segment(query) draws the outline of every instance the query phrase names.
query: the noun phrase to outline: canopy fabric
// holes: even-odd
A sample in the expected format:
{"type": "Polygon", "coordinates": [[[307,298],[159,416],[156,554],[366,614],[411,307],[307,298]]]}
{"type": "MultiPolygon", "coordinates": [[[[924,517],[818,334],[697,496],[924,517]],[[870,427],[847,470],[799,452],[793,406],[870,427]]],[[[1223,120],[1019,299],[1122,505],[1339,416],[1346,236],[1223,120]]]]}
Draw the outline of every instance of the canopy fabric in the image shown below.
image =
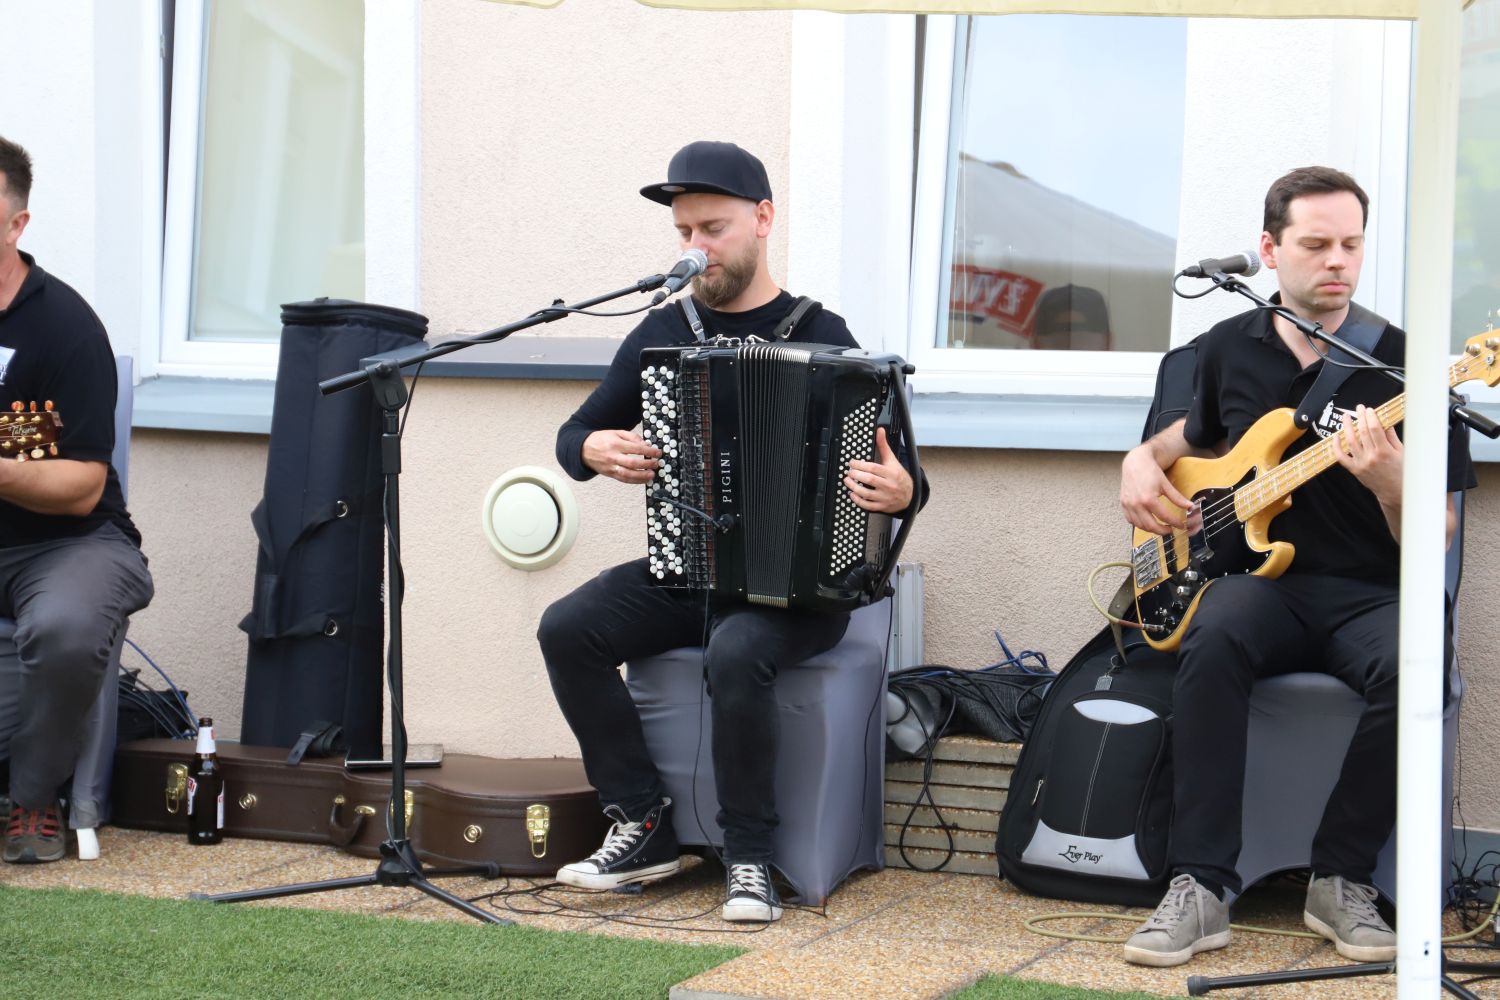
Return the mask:
{"type": "MultiPolygon", "coordinates": [[[[650,7],[723,11],[768,10],[818,10],[848,13],[987,14],[1037,13],[1278,18],[1329,18],[1416,19],[1420,0],[1071,0],[885,0],[637,0],[650,7]]],[[[1463,0],[1464,7],[1473,0],[1463,0]]]]}
{"type": "MultiPolygon", "coordinates": [[[[971,14],[1048,13],[1074,14],[1294,18],[1416,19],[1419,0],[1233,0],[1003,0],[637,0],[648,7],[718,11],[779,10],[816,10],[852,13],[971,14]]],[[[488,0],[494,2],[553,9],[564,0],[488,0]]],[[[1463,8],[1474,0],[1462,0],[1463,8]]]]}

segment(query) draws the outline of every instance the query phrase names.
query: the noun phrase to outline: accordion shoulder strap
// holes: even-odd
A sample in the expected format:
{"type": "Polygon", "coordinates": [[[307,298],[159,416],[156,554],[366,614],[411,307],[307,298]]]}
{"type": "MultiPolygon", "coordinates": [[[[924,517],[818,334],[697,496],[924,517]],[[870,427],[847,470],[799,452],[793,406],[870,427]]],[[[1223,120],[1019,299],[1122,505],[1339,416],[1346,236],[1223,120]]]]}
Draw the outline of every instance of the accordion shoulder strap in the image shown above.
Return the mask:
{"type": "MultiPolygon", "coordinates": [[[[821,303],[806,296],[796,298],[792,309],[777,325],[772,332],[772,340],[783,341],[790,337],[797,324],[808,314],[821,308],[821,303]]],[[[706,329],[692,299],[690,296],[677,300],[685,321],[699,343],[707,342],[706,329]]]]}
{"type": "Polygon", "coordinates": [[[777,324],[772,333],[773,340],[784,341],[790,337],[796,325],[808,314],[821,308],[821,303],[806,296],[796,298],[793,309],[777,324]]]}
{"type": "Polygon", "coordinates": [[[690,295],[678,300],[678,304],[685,321],[690,328],[699,344],[706,342],[705,328],[690,295]]]}

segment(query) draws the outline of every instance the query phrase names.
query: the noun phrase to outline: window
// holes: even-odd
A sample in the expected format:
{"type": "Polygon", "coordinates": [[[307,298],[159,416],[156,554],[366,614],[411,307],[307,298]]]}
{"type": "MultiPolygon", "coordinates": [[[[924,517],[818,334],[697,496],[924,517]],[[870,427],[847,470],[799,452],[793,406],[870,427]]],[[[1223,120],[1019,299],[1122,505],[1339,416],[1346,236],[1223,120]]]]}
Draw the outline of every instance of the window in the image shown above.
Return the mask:
{"type": "MultiPolygon", "coordinates": [[[[1370,247],[1357,296],[1361,303],[1399,321],[1402,307],[1410,27],[1405,22],[1028,15],[966,18],[926,16],[920,82],[907,357],[916,364],[919,393],[972,392],[1010,396],[1148,397],[1161,352],[1251,304],[1226,292],[1191,301],[1173,295],[1173,277],[1186,263],[1253,248],[1260,237],[1263,196],[1270,181],[1292,167],[1319,162],[1350,171],[1371,194],[1370,247]]],[[[1248,283],[1264,296],[1276,290],[1275,273],[1264,271],[1248,283]]]]}
{"type": "Polygon", "coordinates": [[[268,377],[274,374],[282,303],[324,296],[364,298],[364,0],[215,0],[177,0],[175,16],[161,342],[158,372],[268,377]]]}
{"type": "Polygon", "coordinates": [[[916,225],[918,249],[914,252],[913,300],[924,300],[932,318],[910,346],[918,367],[1050,377],[1058,370],[1121,370],[1109,354],[1150,352],[1153,358],[1168,347],[1182,164],[1187,25],[1183,19],[1017,15],[928,20],[916,225]],[[1058,352],[1090,352],[1093,361],[1059,362],[1058,352]]]}
{"type": "MultiPolygon", "coordinates": [[[[1500,225],[1500,130],[1500,16],[1500,0],[1478,0],[1463,16],[1456,186],[1452,332],[1453,351],[1458,352],[1467,339],[1489,327],[1500,327],[1500,225]]],[[[1472,385],[1459,391],[1475,392],[1472,385]]]]}

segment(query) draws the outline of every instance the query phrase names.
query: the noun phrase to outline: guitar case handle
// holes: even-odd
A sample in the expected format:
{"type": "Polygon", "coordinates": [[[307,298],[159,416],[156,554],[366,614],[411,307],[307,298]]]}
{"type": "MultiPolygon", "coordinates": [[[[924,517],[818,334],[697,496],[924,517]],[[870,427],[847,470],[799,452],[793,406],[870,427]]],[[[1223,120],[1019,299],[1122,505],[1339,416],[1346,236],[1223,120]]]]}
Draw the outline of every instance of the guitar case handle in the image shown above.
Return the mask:
{"type": "Polygon", "coordinates": [[[345,795],[339,794],[334,797],[329,816],[328,827],[332,843],[342,849],[347,848],[359,835],[367,818],[375,814],[376,810],[370,806],[355,806],[353,822],[346,825],[342,820],[342,808],[346,803],[345,795]]]}

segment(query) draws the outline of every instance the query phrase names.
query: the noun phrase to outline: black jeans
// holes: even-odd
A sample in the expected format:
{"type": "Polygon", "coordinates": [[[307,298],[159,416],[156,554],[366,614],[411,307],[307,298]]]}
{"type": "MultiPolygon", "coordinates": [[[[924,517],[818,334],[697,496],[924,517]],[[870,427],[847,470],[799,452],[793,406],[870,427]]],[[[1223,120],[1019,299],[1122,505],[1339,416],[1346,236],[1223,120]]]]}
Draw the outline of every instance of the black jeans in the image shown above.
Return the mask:
{"type": "MultiPolygon", "coordinates": [[[[1241,847],[1243,791],[1250,692],[1256,679],[1300,671],[1327,673],[1346,683],[1367,701],[1314,837],[1311,861],[1314,872],[1369,884],[1377,857],[1395,822],[1397,695],[1397,587],[1363,580],[1294,574],[1273,580],[1249,575],[1221,578],[1207,590],[1182,642],[1174,694],[1174,813],[1171,851],[1174,870],[1237,893],[1242,889],[1235,867],[1241,847]]],[[[1444,699],[1446,703],[1451,646],[1445,639],[1444,699]]]]}
{"type": "Polygon", "coordinates": [[[637,821],[664,796],[659,775],[647,751],[639,716],[618,668],[622,663],[680,647],[703,645],[713,736],[711,746],[726,860],[738,863],[770,862],[776,822],[774,784],[780,726],[774,688],[779,667],[793,666],[836,645],[847,628],[849,616],[714,602],[706,610],[704,595],[652,586],[645,558],[610,568],[545,610],[537,634],[556,699],[579,744],[587,775],[604,806],[617,805],[631,821],[637,821]]]}

